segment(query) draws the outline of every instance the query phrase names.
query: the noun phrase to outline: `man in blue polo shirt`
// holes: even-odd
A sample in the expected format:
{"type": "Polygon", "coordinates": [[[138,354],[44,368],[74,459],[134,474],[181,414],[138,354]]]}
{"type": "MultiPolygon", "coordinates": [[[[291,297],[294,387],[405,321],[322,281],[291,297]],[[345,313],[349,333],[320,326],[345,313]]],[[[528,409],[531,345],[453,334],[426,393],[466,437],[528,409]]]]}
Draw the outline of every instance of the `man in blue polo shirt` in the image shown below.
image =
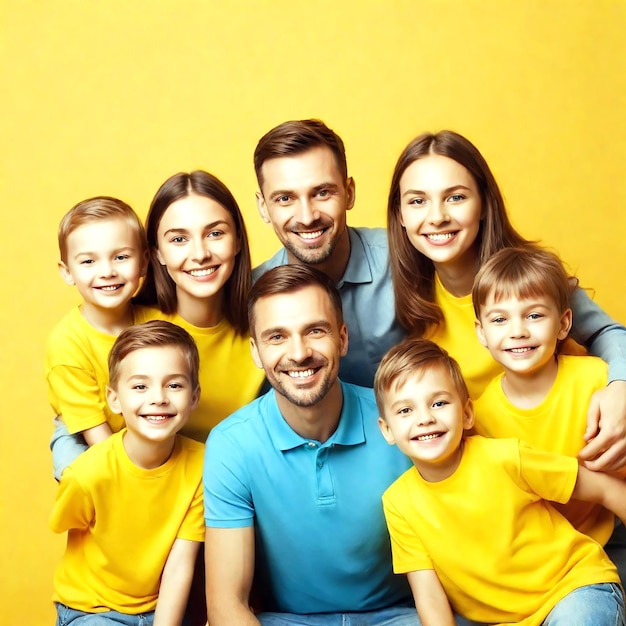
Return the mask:
{"type": "Polygon", "coordinates": [[[263,369],[273,389],[226,419],[212,430],[207,442],[204,477],[206,539],[205,548],[208,618],[211,626],[256,624],[273,625],[346,624],[398,626],[419,624],[406,579],[392,574],[390,544],[381,504],[381,494],[411,464],[395,447],[388,446],[377,430],[377,411],[372,390],[344,383],[338,379],[339,361],[348,348],[348,334],[342,315],[341,298],[330,277],[306,265],[286,265],[269,270],[253,285],[248,304],[253,359],[263,369]],[[248,605],[253,576],[259,583],[262,613],[255,615],[248,605]]]}
{"type": "Polygon", "coordinates": [[[348,176],[344,145],[340,137],[319,120],[287,121],[269,131],[258,143],[254,156],[255,169],[260,190],[257,194],[257,206],[264,221],[271,224],[284,248],[252,272],[254,281],[270,268],[290,263],[310,264],[327,274],[337,285],[342,298],[344,315],[350,334],[350,347],[340,366],[340,377],[343,381],[371,387],[378,363],[387,350],[401,340],[405,333],[395,319],[393,292],[390,273],[386,230],[382,228],[355,228],[347,226],[346,213],[354,206],[355,186],[353,178],[348,176]]]}

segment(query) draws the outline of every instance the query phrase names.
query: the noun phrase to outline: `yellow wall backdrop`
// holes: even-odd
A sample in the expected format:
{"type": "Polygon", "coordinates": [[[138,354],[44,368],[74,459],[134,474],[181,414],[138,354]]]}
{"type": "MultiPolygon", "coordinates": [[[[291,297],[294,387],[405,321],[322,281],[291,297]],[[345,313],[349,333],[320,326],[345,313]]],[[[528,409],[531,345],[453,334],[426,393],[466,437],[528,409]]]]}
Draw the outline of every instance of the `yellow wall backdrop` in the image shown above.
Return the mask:
{"type": "Polygon", "coordinates": [[[353,225],[384,225],[386,190],[396,157],[411,138],[424,130],[455,129],[472,139],[484,153],[505,193],[514,223],[523,233],[556,248],[585,286],[594,287],[596,300],[619,320],[626,321],[624,234],[626,230],[626,73],[625,0],[225,0],[2,0],[0,7],[1,82],[0,117],[1,282],[0,509],[1,616],[4,626],[53,624],[52,574],[65,542],[46,528],[55,490],[47,445],[52,428],[43,371],[44,339],[57,320],[79,300],[57,275],[56,227],[61,217],[75,202],[98,193],[120,196],[145,216],[150,199],[162,181],[177,171],[204,168],[220,176],[238,198],[247,221],[256,263],[278,248],[276,238],[255,212],[252,152],[260,135],[286,119],[320,117],[336,130],[346,142],[350,172],[357,183],[357,203],[349,218],[353,225]]]}

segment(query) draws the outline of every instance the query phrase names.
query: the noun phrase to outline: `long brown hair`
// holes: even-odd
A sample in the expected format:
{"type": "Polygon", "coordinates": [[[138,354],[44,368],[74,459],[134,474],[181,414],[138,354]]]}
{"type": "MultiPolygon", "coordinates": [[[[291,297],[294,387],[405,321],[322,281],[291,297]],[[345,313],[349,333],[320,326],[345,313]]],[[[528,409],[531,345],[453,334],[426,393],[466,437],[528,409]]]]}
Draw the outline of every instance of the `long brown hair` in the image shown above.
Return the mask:
{"type": "Polygon", "coordinates": [[[224,285],[223,314],[238,334],[245,335],[248,331],[246,302],[251,283],[251,262],[248,239],[242,215],[236,200],[226,186],[212,174],[201,170],[189,173],[178,173],[166,180],[158,190],[151,204],[146,221],[146,232],[150,256],[150,264],[145,281],[135,300],[138,304],[157,305],[161,311],[167,314],[175,313],[177,309],[176,285],[165,268],[157,258],[158,241],[157,236],[158,228],[163,215],[172,203],[179,199],[193,194],[205,196],[219,203],[232,217],[236,227],[236,233],[239,249],[232,274],[224,285]]]}
{"type": "Polygon", "coordinates": [[[451,158],[467,169],[474,179],[479,190],[482,208],[482,215],[476,243],[481,264],[497,251],[506,247],[523,245],[527,242],[513,227],[508,217],[501,192],[486,161],[475,146],[464,137],[452,131],[444,130],[437,133],[424,133],[410,142],[399,157],[394,170],[388,199],[387,220],[390,260],[394,291],[396,314],[398,321],[408,333],[420,336],[432,325],[440,323],[443,319],[439,306],[435,303],[434,288],[435,269],[433,262],[414,248],[402,227],[400,213],[400,179],[408,167],[420,158],[433,154],[451,158]]]}

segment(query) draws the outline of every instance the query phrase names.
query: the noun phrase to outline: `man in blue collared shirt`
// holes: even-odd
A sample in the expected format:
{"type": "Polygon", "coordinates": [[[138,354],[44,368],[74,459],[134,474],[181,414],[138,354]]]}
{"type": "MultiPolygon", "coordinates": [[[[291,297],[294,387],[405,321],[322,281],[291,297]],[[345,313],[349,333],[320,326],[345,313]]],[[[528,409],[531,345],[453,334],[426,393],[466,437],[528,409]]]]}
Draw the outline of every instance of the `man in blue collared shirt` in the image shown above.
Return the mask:
{"type": "Polygon", "coordinates": [[[208,619],[211,626],[226,624],[300,625],[347,624],[408,626],[419,624],[406,579],[392,574],[390,544],[381,504],[382,492],[411,465],[395,447],[388,446],[377,431],[377,411],[372,390],[341,382],[338,377],[339,363],[348,346],[348,332],[342,316],[341,298],[330,277],[308,266],[296,264],[277,267],[264,274],[252,288],[248,307],[253,357],[274,389],[235,413],[213,429],[207,442],[204,475],[206,540],[205,545],[208,619]],[[253,575],[260,583],[263,613],[255,615],[248,605],[253,575]]]}
{"type": "Polygon", "coordinates": [[[403,338],[405,333],[395,319],[393,292],[389,266],[386,230],[382,228],[353,228],[347,226],[346,213],[354,206],[355,194],[354,180],[348,176],[344,145],[340,137],[318,120],[287,121],[267,133],[259,142],[255,151],[254,162],[260,190],[257,194],[257,205],[262,218],[272,225],[284,248],[252,272],[254,280],[271,268],[289,263],[313,265],[331,277],[339,289],[343,303],[344,316],[350,333],[350,347],[340,366],[340,376],[343,381],[371,387],[377,366],[385,352],[403,338]]]}

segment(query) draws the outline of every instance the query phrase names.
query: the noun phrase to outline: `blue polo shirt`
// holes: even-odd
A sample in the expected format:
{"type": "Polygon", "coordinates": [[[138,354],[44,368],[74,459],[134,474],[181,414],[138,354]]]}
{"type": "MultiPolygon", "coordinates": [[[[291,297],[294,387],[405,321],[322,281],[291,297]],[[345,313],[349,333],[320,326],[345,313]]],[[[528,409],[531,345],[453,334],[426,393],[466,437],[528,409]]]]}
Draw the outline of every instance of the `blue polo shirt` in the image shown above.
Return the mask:
{"type": "Polygon", "coordinates": [[[254,525],[256,537],[256,574],[266,587],[263,591],[265,610],[301,614],[365,611],[410,604],[411,597],[406,578],[392,574],[390,542],[381,503],[382,493],[412,464],[398,449],[387,444],[378,429],[376,407],[372,390],[342,383],[343,405],[337,431],[324,443],[302,438],[292,430],[280,413],[273,390],[244,407],[212,429],[206,445],[204,473],[205,522],[208,527],[237,528],[254,525]]]}
{"type": "MultiPolygon", "coordinates": [[[[387,350],[401,341],[406,334],[395,318],[394,297],[389,262],[387,234],[384,228],[348,228],[350,239],[350,255],[345,272],[337,286],[341,294],[344,316],[348,329],[348,354],[341,359],[339,377],[343,381],[372,388],[375,373],[379,363],[387,350]]],[[[283,248],[270,259],[253,270],[253,280],[257,279],[268,270],[274,267],[287,264],[287,251],[283,248]]]]}

